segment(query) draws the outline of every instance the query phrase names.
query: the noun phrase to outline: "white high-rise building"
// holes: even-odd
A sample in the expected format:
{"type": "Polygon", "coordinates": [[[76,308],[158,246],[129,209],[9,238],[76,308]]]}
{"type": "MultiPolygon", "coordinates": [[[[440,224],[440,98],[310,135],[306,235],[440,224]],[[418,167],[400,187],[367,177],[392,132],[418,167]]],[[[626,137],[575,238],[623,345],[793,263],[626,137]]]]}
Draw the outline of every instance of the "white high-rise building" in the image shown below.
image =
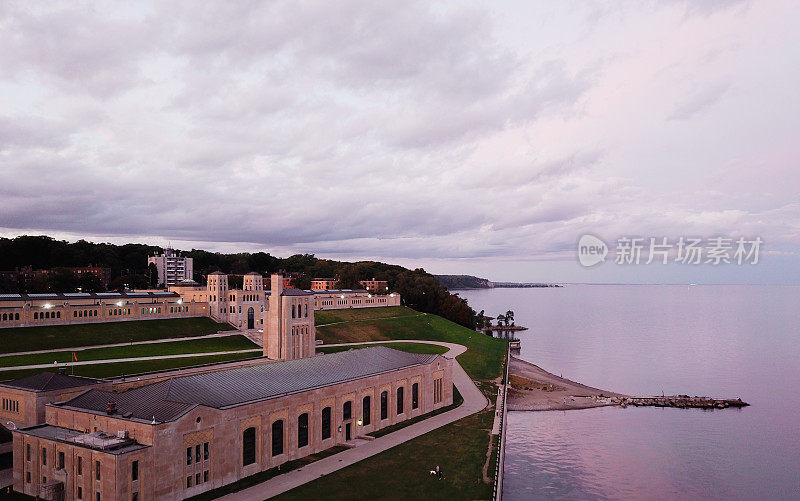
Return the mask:
{"type": "Polygon", "coordinates": [[[158,270],[158,275],[159,283],[166,286],[175,285],[184,280],[191,280],[193,277],[193,259],[179,256],[172,248],[166,248],[163,255],[148,257],[148,264],[154,263],[158,270]]]}

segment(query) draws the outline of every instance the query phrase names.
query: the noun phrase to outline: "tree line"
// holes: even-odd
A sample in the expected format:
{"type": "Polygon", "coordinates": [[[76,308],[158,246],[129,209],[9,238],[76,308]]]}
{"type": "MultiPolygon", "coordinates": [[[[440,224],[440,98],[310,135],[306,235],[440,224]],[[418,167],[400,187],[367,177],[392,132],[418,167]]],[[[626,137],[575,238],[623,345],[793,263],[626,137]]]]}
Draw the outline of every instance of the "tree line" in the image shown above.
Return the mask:
{"type": "MultiPolygon", "coordinates": [[[[225,254],[197,249],[181,252],[182,256],[193,258],[194,278],[198,283],[205,284],[207,274],[217,271],[240,276],[252,270],[265,275],[281,272],[291,275],[295,287],[309,290],[312,278],[336,278],[340,288],[351,289],[362,288],[358,281],[374,279],[387,281],[390,290],[399,293],[404,304],[419,311],[436,314],[469,328],[475,328],[475,313],[464,299],[452,294],[431,275],[421,268],[410,270],[400,266],[374,261],[348,262],[317,258],[312,254],[298,254],[283,258],[263,252],[225,254]]],[[[125,287],[141,289],[158,286],[154,265],[148,266],[147,257],[162,253],[164,248],[140,244],[125,244],[95,243],[82,240],[72,243],[45,236],[21,236],[13,238],[0,238],[0,271],[12,271],[28,267],[49,272],[28,283],[13,282],[0,276],[0,292],[67,292],[76,290],[101,291],[103,285],[91,278],[81,277],[79,281],[67,268],[93,265],[110,268],[112,281],[108,289],[119,290],[125,287]]],[[[237,277],[232,276],[230,286],[237,287],[237,277]]]]}

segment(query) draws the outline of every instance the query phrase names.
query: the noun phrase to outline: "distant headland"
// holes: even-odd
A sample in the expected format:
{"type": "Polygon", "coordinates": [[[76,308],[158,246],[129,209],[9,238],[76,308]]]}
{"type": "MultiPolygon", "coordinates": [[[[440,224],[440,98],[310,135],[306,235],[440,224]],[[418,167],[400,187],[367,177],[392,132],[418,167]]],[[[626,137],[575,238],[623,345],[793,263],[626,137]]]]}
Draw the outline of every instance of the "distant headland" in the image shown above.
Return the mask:
{"type": "Polygon", "coordinates": [[[544,283],[498,282],[494,282],[487,279],[468,275],[434,275],[441,285],[450,290],[467,289],[507,288],[527,288],[550,287],[562,287],[558,284],[544,283]]]}

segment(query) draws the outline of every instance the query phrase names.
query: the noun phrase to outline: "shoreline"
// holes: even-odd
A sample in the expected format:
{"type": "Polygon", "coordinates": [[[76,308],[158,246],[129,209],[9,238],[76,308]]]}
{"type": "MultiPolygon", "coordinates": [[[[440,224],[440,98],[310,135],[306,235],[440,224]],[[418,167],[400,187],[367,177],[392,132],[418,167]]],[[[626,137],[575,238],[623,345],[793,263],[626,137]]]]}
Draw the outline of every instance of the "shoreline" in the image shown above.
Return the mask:
{"type": "Polygon", "coordinates": [[[624,394],[593,388],[547,372],[534,364],[512,356],[509,360],[509,383],[507,392],[507,410],[512,411],[535,411],[584,409],[614,405],[619,405],[619,397],[630,397],[624,394]],[[615,402],[611,397],[617,397],[615,402]]]}
{"type": "Polygon", "coordinates": [[[511,411],[534,411],[586,409],[607,406],[643,406],[709,409],[742,408],[750,405],[739,398],[727,399],[682,395],[642,396],[631,396],[590,387],[550,373],[531,363],[512,356],[509,362],[509,377],[507,395],[507,409],[511,411]]]}

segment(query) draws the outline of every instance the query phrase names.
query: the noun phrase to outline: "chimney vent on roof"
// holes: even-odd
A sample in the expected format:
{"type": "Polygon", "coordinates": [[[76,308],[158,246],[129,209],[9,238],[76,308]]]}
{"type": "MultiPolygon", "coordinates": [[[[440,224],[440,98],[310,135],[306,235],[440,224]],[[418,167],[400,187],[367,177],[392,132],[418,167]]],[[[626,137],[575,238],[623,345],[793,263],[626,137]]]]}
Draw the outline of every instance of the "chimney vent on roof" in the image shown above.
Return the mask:
{"type": "Polygon", "coordinates": [[[107,404],[106,414],[111,415],[117,412],[116,402],[110,401],[107,404]]]}

